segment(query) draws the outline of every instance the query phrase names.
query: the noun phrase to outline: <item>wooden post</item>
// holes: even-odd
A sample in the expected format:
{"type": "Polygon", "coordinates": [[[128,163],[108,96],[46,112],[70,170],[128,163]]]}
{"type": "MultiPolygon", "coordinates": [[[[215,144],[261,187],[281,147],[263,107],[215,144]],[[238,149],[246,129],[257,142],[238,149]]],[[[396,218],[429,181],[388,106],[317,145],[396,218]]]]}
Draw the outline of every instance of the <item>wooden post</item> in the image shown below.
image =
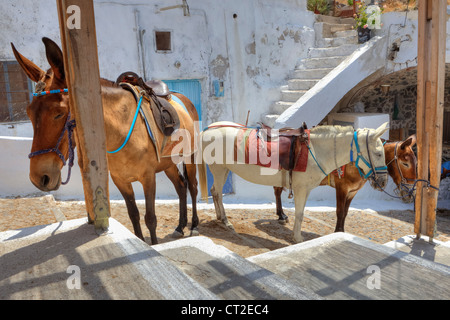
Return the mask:
{"type": "Polygon", "coordinates": [[[89,220],[94,223],[95,228],[98,233],[107,230],[109,226],[110,207],[109,203],[108,174],[105,135],[99,71],[93,0],[57,0],[63,54],[66,79],[69,91],[70,103],[70,108],[76,122],[76,138],[78,157],[80,161],[80,168],[82,175],[86,206],[89,220]]]}
{"type": "MultiPolygon", "coordinates": [[[[418,40],[417,97],[417,129],[418,179],[428,180],[432,186],[439,187],[440,181],[442,146],[444,95],[446,38],[446,11],[447,5],[446,0],[419,0],[419,14],[418,21],[419,25],[418,40]]],[[[417,183],[415,207],[415,224],[414,231],[419,239],[422,233],[428,236],[432,242],[435,231],[438,190],[428,187],[426,183],[417,183]]]]}

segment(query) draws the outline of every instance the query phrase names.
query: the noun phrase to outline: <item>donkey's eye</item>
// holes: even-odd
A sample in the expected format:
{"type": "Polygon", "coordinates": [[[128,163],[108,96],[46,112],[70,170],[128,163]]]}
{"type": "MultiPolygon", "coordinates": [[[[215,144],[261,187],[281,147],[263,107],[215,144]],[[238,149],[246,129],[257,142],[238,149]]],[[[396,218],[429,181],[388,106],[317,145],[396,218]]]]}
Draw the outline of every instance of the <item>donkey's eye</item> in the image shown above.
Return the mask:
{"type": "Polygon", "coordinates": [[[409,163],[403,162],[400,163],[407,168],[409,168],[409,163]]]}
{"type": "Polygon", "coordinates": [[[63,117],[64,115],[64,113],[61,113],[57,115],[53,118],[56,120],[57,120],[63,117]]]}

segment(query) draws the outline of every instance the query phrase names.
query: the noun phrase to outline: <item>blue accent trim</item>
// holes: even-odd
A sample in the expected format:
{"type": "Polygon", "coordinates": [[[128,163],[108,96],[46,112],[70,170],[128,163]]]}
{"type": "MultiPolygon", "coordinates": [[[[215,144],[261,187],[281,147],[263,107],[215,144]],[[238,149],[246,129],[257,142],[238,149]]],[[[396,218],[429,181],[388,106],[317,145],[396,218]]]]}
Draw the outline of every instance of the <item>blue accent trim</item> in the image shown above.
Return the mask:
{"type": "Polygon", "coordinates": [[[143,96],[141,96],[137,106],[137,109],[134,118],[127,136],[125,140],[121,146],[117,149],[113,151],[107,151],[107,153],[111,154],[116,153],[122,149],[127,143],[128,142],[135,125],[136,120],[140,110],[143,98],[143,96]]]}
{"type": "Polygon", "coordinates": [[[309,151],[311,155],[315,161],[318,166],[325,176],[327,176],[327,175],[319,164],[311,150],[308,144],[306,144],[309,151]]]}
{"type": "Polygon", "coordinates": [[[68,93],[68,89],[66,88],[64,89],[59,89],[47,91],[43,91],[38,93],[33,93],[33,97],[34,96],[36,97],[45,95],[49,94],[64,93],[68,93]]]}
{"type": "MultiPolygon", "coordinates": [[[[189,113],[186,107],[182,101],[177,97],[173,95],[171,95],[172,100],[173,100],[182,106],[187,113],[189,113]]],[[[171,91],[174,92],[176,91],[171,91]]]]}
{"type": "MultiPolygon", "coordinates": [[[[352,141],[352,143],[354,139],[357,152],[357,158],[355,162],[355,166],[356,166],[361,177],[365,178],[366,179],[374,173],[371,165],[361,154],[357,138],[357,131],[354,132],[354,137],[352,141]],[[369,172],[365,175],[364,174],[360,168],[358,164],[360,159],[365,163],[368,168],[370,168],[369,172]]],[[[375,167],[374,169],[376,173],[376,171],[387,170],[387,166],[382,166],[384,167],[375,167]]],[[[352,152],[351,151],[351,160],[353,156],[352,152]]]]}

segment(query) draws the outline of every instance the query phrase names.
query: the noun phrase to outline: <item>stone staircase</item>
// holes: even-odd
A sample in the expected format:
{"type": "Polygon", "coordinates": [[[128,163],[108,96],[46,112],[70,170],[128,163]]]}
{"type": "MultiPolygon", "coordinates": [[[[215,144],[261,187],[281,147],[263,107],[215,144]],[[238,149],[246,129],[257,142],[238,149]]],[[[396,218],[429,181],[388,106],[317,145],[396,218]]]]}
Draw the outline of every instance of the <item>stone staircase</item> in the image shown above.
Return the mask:
{"type": "Polygon", "coordinates": [[[294,70],[290,74],[286,85],[281,87],[281,100],[274,103],[271,108],[270,113],[262,116],[262,122],[273,127],[276,120],[279,116],[282,113],[305,94],[310,89],[358,48],[357,32],[351,29],[354,23],[353,19],[349,18],[344,19],[333,17],[317,15],[317,20],[314,27],[316,36],[316,46],[308,50],[307,58],[300,60],[294,70]]]}

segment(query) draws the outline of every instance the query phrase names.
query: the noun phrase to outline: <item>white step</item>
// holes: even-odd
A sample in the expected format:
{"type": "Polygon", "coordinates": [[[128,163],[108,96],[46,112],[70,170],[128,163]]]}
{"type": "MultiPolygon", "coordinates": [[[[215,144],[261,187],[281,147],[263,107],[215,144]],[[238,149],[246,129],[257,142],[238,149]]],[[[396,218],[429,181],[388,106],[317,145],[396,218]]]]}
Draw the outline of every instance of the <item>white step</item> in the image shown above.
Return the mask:
{"type": "Polygon", "coordinates": [[[290,79],[292,80],[288,80],[288,86],[289,90],[308,90],[312,88],[319,80],[317,79],[290,79]]]}
{"type": "Polygon", "coordinates": [[[1,268],[0,287],[0,300],[104,300],[108,299],[127,300],[181,300],[185,299],[200,300],[220,299],[184,273],[170,261],[138,238],[113,218],[109,218],[109,231],[99,236],[95,231],[93,225],[88,225],[86,218],[68,220],[48,225],[0,232],[0,264],[1,268]]]}
{"type": "Polygon", "coordinates": [[[275,124],[276,118],[277,120],[280,115],[281,114],[266,114],[261,117],[261,121],[265,124],[271,127],[273,127],[275,124]]]}
{"type": "MultiPolygon", "coordinates": [[[[298,100],[297,98],[295,101],[288,101],[284,100],[282,101],[278,101],[273,104],[272,109],[271,111],[275,114],[281,115],[279,114],[281,114],[287,109],[292,106],[294,102],[298,100]]],[[[273,120],[274,121],[277,119],[273,120]]]]}
{"type": "Polygon", "coordinates": [[[430,244],[428,236],[421,236],[421,239],[416,239],[416,236],[409,235],[393,241],[386,243],[385,245],[391,248],[414,255],[421,257],[425,259],[449,266],[450,266],[450,242],[444,242],[435,240],[430,244]]]}
{"type": "Polygon", "coordinates": [[[329,235],[248,258],[252,262],[284,277],[293,283],[303,288],[309,289],[326,299],[341,300],[353,299],[360,300],[420,300],[425,299],[450,300],[450,267],[390,248],[386,246],[345,233],[334,233],[329,235]]]}
{"type": "Polygon", "coordinates": [[[294,102],[296,101],[308,91],[306,90],[283,90],[281,91],[282,95],[282,101],[289,102],[294,102]]]}
{"type": "Polygon", "coordinates": [[[289,299],[301,300],[308,299],[320,299],[317,295],[300,287],[292,285],[290,281],[253,263],[222,246],[215,244],[211,239],[201,236],[183,239],[152,246],[156,251],[169,260],[191,278],[213,294],[224,300],[272,299],[270,300],[289,299]]]}
{"type": "Polygon", "coordinates": [[[344,44],[344,45],[336,47],[318,48],[310,48],[308,53],[308,57],[311,58],[329,57],[336,56],[347,56],[354,52],[358,47],[358,45],[356,44],[344,44]]]}
{"type": "Polygon", "coordinates": [[[331,71],[334,69],[332,68],[313,68],[311,69],[295,69],[295,70],[291,72],[290,77],[292,79],[321,79],[325,76],[331,71]]]}
{"type": "Polygon", "coordinates": [[[299,69],[323,68],[334,68],[340,64],[346,57],[344,56],[334,56],[336,57],[316,58],[312,58],[302,59],[298,68],[299,69]]]}
{"type": "Polygon", "coordinates": [[[318,41],[317,45],[320,47],[334,47],[343,45],[348,44],[356,44],[358,43],[358,39],[357,35],[352,35],[350,36],[342,37],[328,38],[324,38],[319,41],[318,41]]]}
{"type": "Polygon", "coordinates": [[[357,36],[357,31],[355,30],[345,30],[341,31],[338,31],[333,33],[334,37],[352,37],[357,36]]]}

